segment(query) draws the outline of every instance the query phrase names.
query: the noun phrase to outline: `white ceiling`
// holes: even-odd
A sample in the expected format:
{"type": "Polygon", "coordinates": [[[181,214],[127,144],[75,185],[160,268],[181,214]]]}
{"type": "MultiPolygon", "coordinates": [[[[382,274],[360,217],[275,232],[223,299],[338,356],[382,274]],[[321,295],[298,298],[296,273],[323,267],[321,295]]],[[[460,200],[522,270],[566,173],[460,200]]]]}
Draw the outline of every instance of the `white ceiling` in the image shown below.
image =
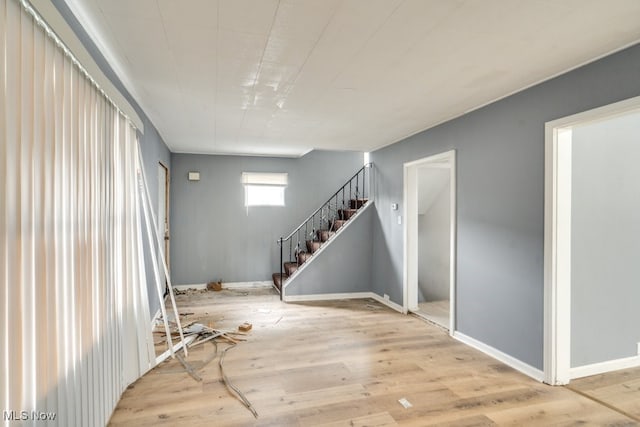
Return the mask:
{"type": "Polygon", "coordinates": [[[640,0],[179,0],[65,0],[152,121],[172,151],[177,152],[298,156],[312,149],[372,151],[640,40],[640,0]]]}

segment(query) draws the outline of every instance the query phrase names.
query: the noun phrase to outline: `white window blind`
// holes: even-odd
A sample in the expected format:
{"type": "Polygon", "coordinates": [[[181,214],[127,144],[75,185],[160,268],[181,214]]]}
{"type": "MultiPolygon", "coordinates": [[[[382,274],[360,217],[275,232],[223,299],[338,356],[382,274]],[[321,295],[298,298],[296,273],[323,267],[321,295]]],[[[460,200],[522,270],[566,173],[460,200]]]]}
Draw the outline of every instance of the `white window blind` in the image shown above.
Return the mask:
{"type": "Polygon", "coordinates": [[[242,177],[242,183],[244,184],[245,198],[245,207],[258,206],[285,206],[285,189],[288,179],[288,173],[269,173],[243,172],[242,177]]]}
{"type": "MultiPolygon", "coordinates": [[[[135,129],[45,28],[38,23],[28,5],[17,0],[0,0],[0,195],[0,370],[0,408],[17,414],[52,413],[56,418],[45,425],[75,426],[105,425],[125,388],[155,364],[141,242],[135,129]]],[[[42,425],[46,424],[30,418],[20,425],[42,425]]]]}
{"type": "Polygon", "coordinates": [[[242,172],[242,183],[245,185],[258,185],[281,186],[287,186],[288,177],[288,173],[269,173],[247,172],[242,172]]]}

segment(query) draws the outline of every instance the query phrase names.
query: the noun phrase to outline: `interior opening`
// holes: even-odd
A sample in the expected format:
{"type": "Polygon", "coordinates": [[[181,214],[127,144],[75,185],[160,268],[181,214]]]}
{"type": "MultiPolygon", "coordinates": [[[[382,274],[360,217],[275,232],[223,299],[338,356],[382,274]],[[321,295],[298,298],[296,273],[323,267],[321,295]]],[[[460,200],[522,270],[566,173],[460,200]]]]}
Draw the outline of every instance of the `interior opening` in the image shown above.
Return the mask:
{"type": "Polygon", "coordinates": [[[453,192],[454,182],[453,174],[454,162],[454,153],[450,152],[424,159],[406,166],[407,252],[407,310],[450,331],[453,329],[453,312],[452,297],[454,293],[453,260],[454,231],[455,225],[453,192]]]}
{"type": "Polygon", "coordinates": [[[417,176],[418,180],[418,277],[417,286],[418,308],[414,313],[426,317],[430,320],[445,328],[449,329],[450,301],[450,186],[450,171],[448,167],[426,165],[419,168],[417,176]]]}

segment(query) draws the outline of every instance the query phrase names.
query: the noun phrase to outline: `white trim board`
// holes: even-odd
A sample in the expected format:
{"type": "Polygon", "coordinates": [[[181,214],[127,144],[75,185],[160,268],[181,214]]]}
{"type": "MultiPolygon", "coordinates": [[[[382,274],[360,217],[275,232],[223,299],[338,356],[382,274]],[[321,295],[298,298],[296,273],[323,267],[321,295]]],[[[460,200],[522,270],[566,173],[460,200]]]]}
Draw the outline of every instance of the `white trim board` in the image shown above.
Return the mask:
{"type": "Polygon", "coordinates": [[[285,302],[292,302],[315,301],[326,301],[348,299],[364,299],[372,297],[370,292],[354,292],[352,293],[331,293],[323,294],[301,295],[289,295],[284,297],[283,300],[285,302]]]}
{"type": "Polygon", "coordinates": [[[161,310],[159,307],[158,309],[154,315],[151,320],[151,330],[153,331],[155,328],[157,323],[160,319],[161,317],[161,310]]]}
{"type": "Polygon", "coordinates": [[[402,306],[373,292],[371,292],[369,296],[378,302],[385,305],[394,310],[400,313],[405,314],[402,306]]]}
{"type": "Polygon", "coordinates": [[[388,300],[373,292],[354,292],[352,293],[331,293],[323,294],[301,295],[290,295],[283,298],[283,302],[323,301],[347,299],[372,299],[400,313],[403,313],[401,306],[389,300],[388,300]]]}
{"type": "Polygon", "coordinates": [[[449,168],[450,204],[450,248],[449,285],[450,293],[449,334],[453,335],[456,328],[456,272],[457,240],[457,204],[456,195],[457,191],[456,178],[456,150],[450,150],[420,159],[404,163],[403,168],[403,210],[405,218],[403,222],[403,244],[404,248],[403,261],[403,295],[402,312],[406,314],[410,311],[415,309],[412,304],[417,304],[418,262],[418,244],[417,240],[418,230],[418,168],[423,167],[449,168]]]}
{"type": "Polygon", "coordinates": [[[168,349],[160,355],[156,357],[156,365],[161,363],[170,357],[184,347],[188,347],[197,337],[196,335],[191,335],[184,338],[184,341],[180,341],[173,345],[172,349],[168,349]]]}
{"type": "Polygon", "coordinates": [[[544,372],[513,357],[497,349],[460,332],[456,331],[453,335],[453,338],[490,356],[497,360],[530,377],[537,381],[542,382],[544,378],[544,372]]]}
{"type": "Polygon", "coordinates": [[[625,100],[555,120],[545,123],[545,196],[544,231],[544,362],[545,382],[552,385],[568,384],[572,377],[573,370],[570,366],[571,320],[571,159],[572,155],[571,128],[576,125],[596,122],[628,113],[640,109],[640,97],[633,97],[625,100]]]}
{"type": "Polygon", "coordinates": [[[619,370],[640,367],[640,355],[618,359],[586,365],[578,367],[570,368],[569,373],[571,379],[580,378],[604,373],[619,370]]]}
{"type": "MultiPolygon", "coordinates": [[[[252,281],[250,282],[227,282],[229,283],[222,282],[222,289],[239,289],[262,288],[269,288],[273,286],[271,281],[252,281]]],[[[174,285],[174,289],[184,290],[189,289],[194,289],[199,290],[206,289],[207,283],[201,283],[199,284],[188,284],[174,285]]]]}

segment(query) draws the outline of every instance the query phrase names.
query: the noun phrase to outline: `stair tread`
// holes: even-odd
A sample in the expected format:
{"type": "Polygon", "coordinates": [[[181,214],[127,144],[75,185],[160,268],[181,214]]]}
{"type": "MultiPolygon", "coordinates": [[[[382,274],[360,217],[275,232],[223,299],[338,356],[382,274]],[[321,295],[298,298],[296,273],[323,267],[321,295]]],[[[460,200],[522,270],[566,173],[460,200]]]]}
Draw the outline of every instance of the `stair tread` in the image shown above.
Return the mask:
{"type": "Polygon", "coordinates": [[[338,212],[340,219],[345,220],[349,219],[353,216],[355,215],[358,210],[359,209],[339,209],[338,212]]]}
{"type": "Polygon", "coordinates": [[[287,280],[289,276],[285,274],[277,273],[273,273],[272,277],[274,285],[275,285],[278,290],[282,289],[282,284],[287,280]]]}
{"type": "Polygon", "coordinates": [[[305,263],[310,257],[311,259],[312,254],[305,251],[301,251],[303,252],[299,252],[297,256],[298,264],[301,265],[305,263]]]}
{"type": "Polygon", "coordinates": [[[368,198],[358,198],[356,199],[350,199],[349,202],[349,207],[352,209],[358,209],[362,207],[368,202],[368,198]]]}
{"type": "Polygon", "coordinates": [[[320,240],[320,241],[325,242],[329,240],[334,234],[335,236],[335,231],[329,230],[319,230],[317,233],[320,240]]]}
{"type": "Polygon", "coordinates": [[[318,240],[307,240],[306,243],[307,250],[312,253],[312,254],[318,250],[319,250],[322,245],[322,242],[318,240]]]}
{"type": "Polygon", "coordinates": [[[332,227],[333,231],[336,231],[344,225],[349,220],[345,220],[337,219],[332,222],[332,227]]]}
{"type": "Polygon", "coordinates": [[[283,266],[284,268],[285,273],[289,276],[290,276],[298,269],[299,265],[297,262],[285,262],[283,266]]]}

